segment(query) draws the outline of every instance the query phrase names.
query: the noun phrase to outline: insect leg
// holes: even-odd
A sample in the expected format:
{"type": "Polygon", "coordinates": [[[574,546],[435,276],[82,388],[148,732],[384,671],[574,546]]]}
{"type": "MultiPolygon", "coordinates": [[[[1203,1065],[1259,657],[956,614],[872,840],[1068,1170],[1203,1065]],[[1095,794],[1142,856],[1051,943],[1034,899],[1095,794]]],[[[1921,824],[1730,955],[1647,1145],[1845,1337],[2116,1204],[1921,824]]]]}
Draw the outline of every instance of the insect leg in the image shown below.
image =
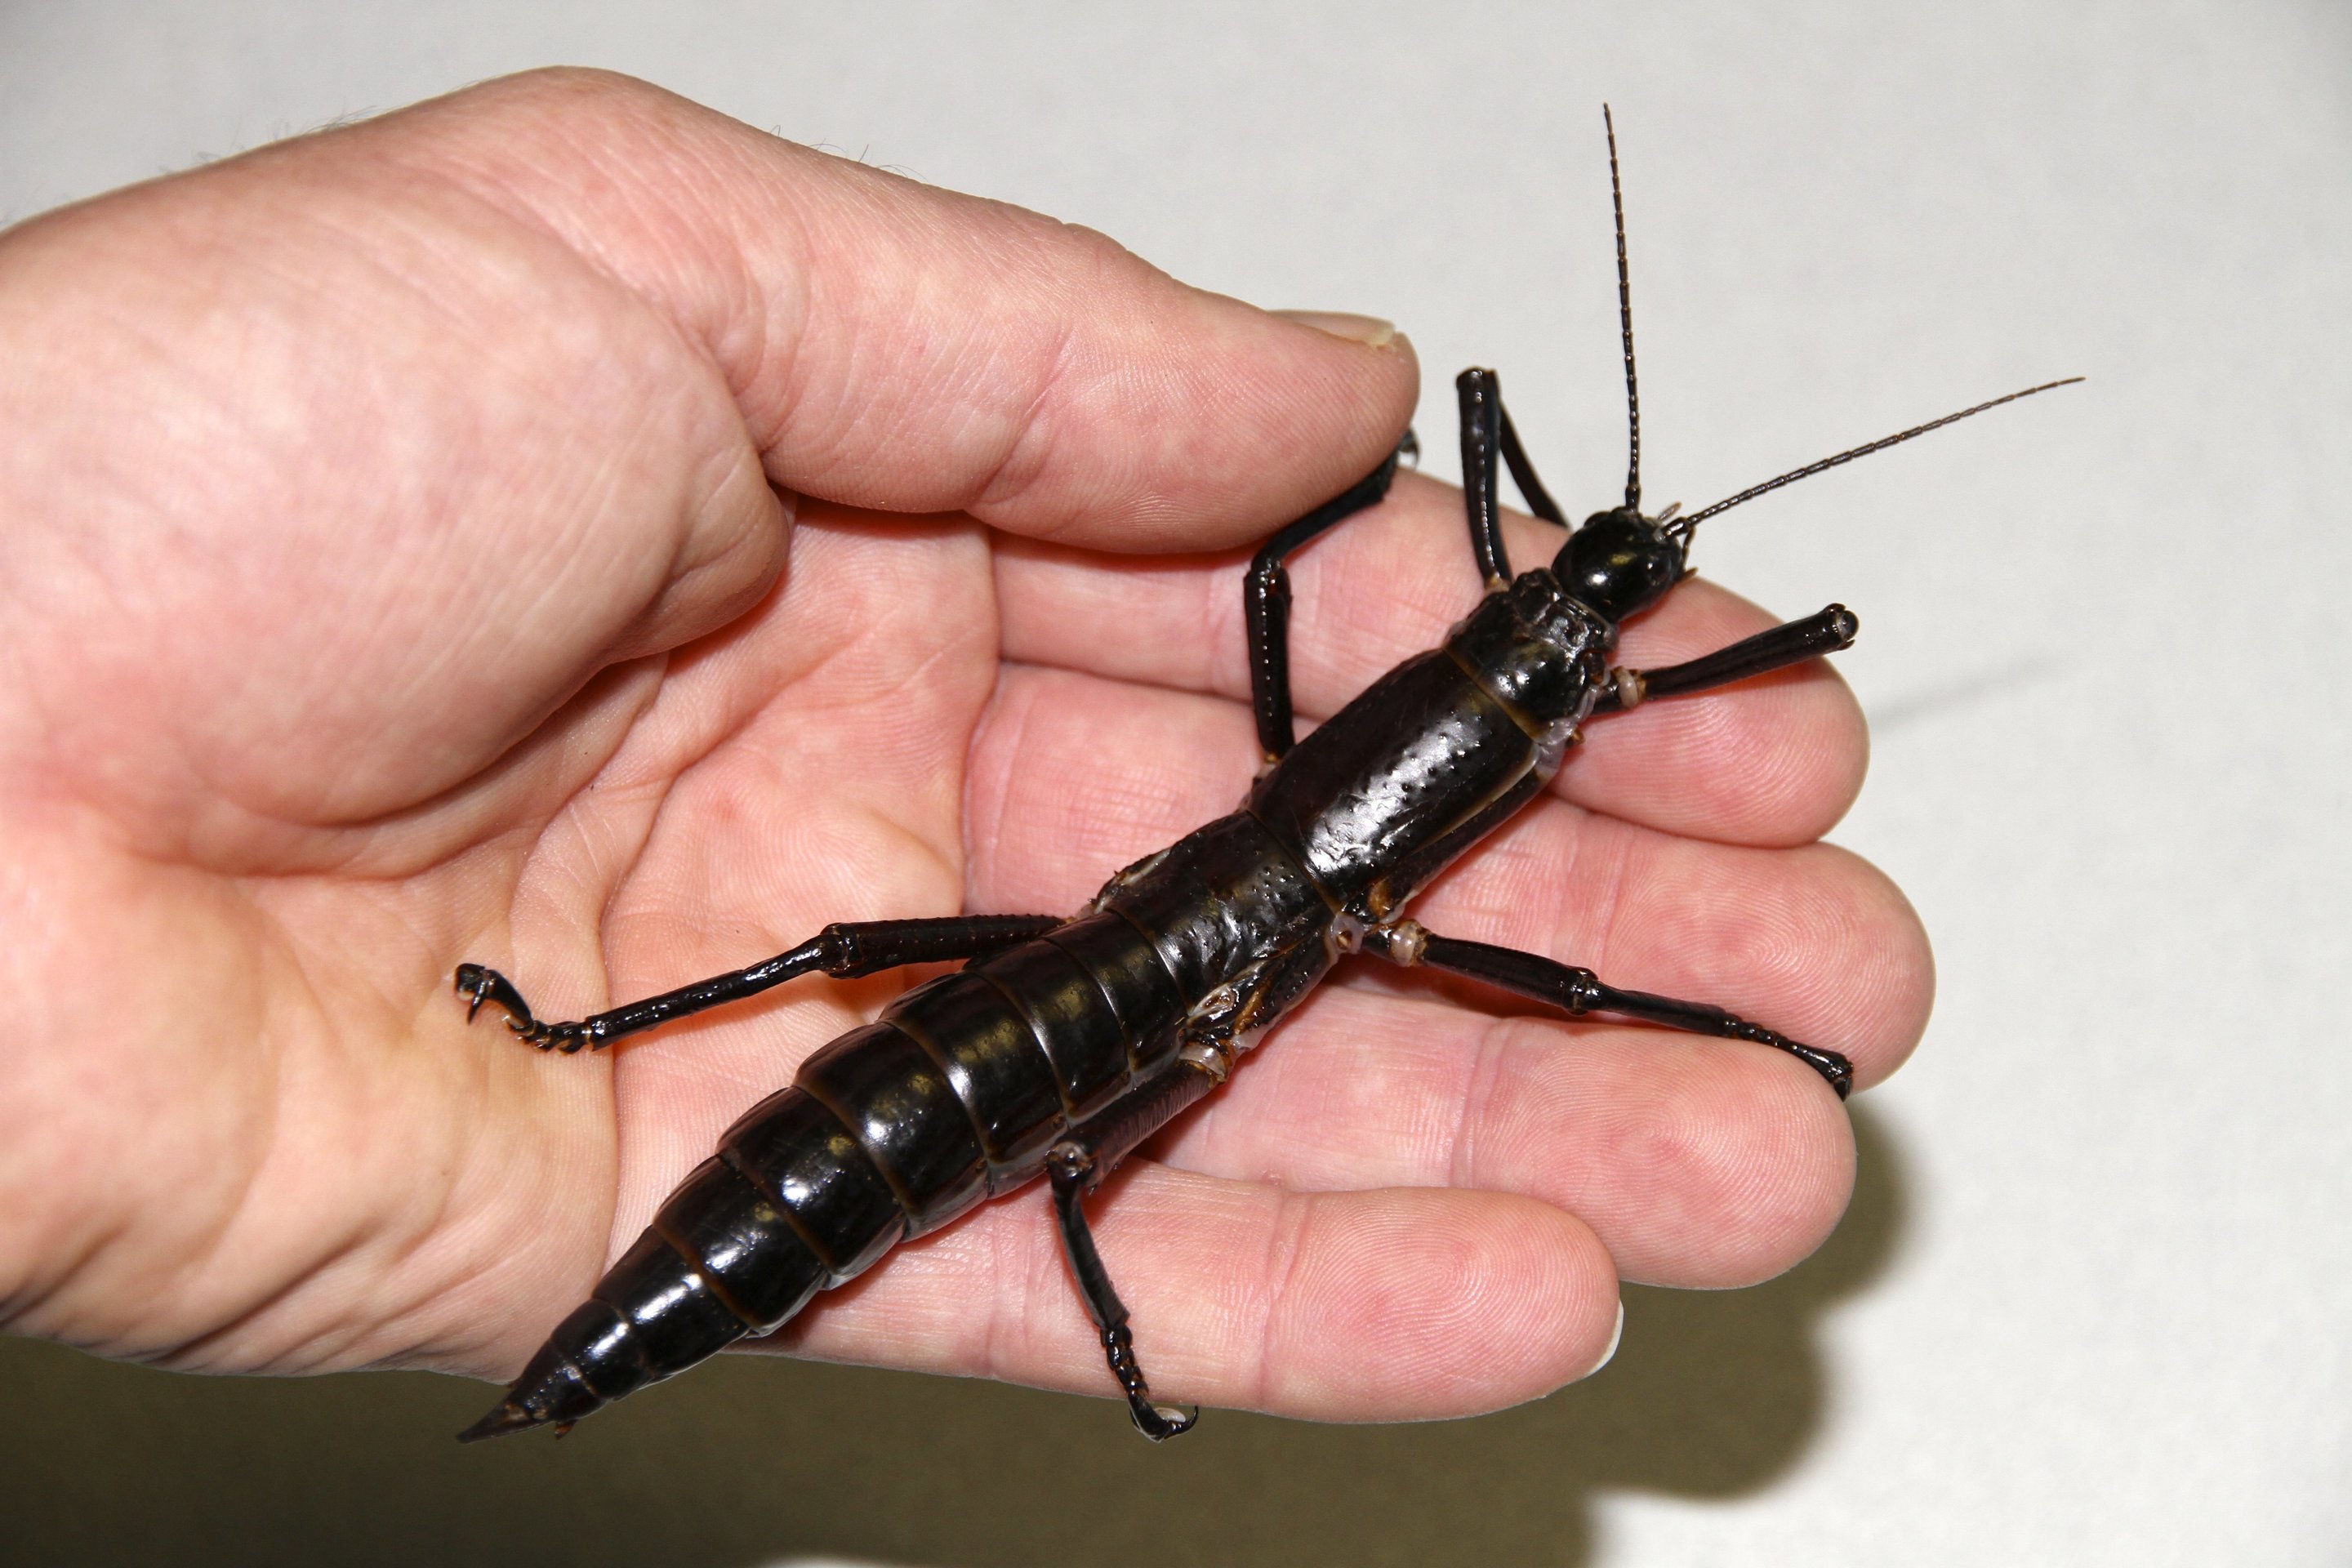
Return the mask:
{"type": "Polygon", "coordinates": [[[1797,1042],[1713,1005],[1610,986],[1591,971],[1517,950],[1435,936],[1410,921],[1365,932],[1363,950],[1402,965],[1415,965],[1461,974],[1563,1009],[1572,1016],[1599,1011],[1691,1033],[1747,1040],[1781,1049],[1818,1071],[1843,1100],[1852,1089],[1852,1067],[1845,1056],[1797,1042]]]}
{"type": "Polygon", "coordinates": [[[1503,405],[1497,388],[1494,401],[1499,416],[1500,453],[1529,510],[1537,517],[1564,528],[1571,526],[1555,500],[1541,483],[1521,443],[1507,407],[1503,405]]]}
{"type": "Polygon", "coordinates": [[[986,915],[831,924],[812,940],[768,960],[574,1022],[539,1021],[514,984],[495,969],[467,963],[456,971],[456,990],[468,1000],[468,1020],[487,1001],[507,1012],[509,1029],[541,1050],[601,1049],[618,1038],[760,992],[803,974],[819,971],[836,977],[854,977],[907,964],[977,958],[1043,934],[1065,923],[1062,917],[1039,915],[986,915]]]}
{"type": "Polygon", "coordinates": [[[1611,671],[1611,684],[1593,710],[1598,713],[1630,710],[1648,699],[1695,692],[1745,679],[1850,647],[1858,632],[1858,618],[1844,606],[1832,604],[1812,617],[1779,626],[1692,661],[1646,671],[1619,668],[1611,671]]]}
{"type": "Polygon", "coordinates": [[[1270,763],[1286,753],[1295,742],[1287,657],[1287,623],[1291,592],[1283,562],[1287,555],[1343,520],[1379,502],[1385,496],[1405,447],[1402,447],[1370,474],[1346,491],[1278,531],[1257,552],[1244,582],[1244,610],[1255,721],[1264,755],[1270,763]]]}
{"type": "Polygon", "coordinates": [[[1216,1079],[1207,1071],[1185,1062],[1121,1098],[1048,1150],[1045,1163],[1067,1262],[1101,1340],[1108,1367],[1126,1395],[1135,1426],[1155,1443],[1187,1431],[1198,1420],[1198,1410],[1155,1405],[1134,1350],[1128,1310],[1114,1289],[1095,1244],[1083,1209],[1083,1198],[1134,1145],[1215,1086],[1216,1079]]]}
{"type": "Polygon", "coordinates": [[[1490,592],[1507,584],[1512,571],[1501,532],[1497,465],[1507,466],[1532,513],[1562,527],[1568,526],[1563,513],[1537,476],[1501,398],[1498,374],[1494,370],[1472,367],[1456,377],[1465,502],[1474,552],[1485,584],[1490,592]]]}
{"type": "Polygon", "coordinates": [[[1503,416],[1498,376],[1494,371],[1474,367],[1462,372],[1456,381],[1465,503],[1474,554],[1486,591],[1493,592],[1507,585],[1512,573],[1501,531],[1498,490],[1498,464],[1502,444],[1503,416]]]}

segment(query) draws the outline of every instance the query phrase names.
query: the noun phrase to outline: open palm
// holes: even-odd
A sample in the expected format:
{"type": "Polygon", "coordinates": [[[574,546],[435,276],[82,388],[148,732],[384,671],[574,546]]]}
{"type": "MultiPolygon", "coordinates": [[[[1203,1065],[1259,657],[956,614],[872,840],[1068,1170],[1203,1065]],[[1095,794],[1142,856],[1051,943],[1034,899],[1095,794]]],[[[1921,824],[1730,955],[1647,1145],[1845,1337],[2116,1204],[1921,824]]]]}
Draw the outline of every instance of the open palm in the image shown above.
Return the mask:
{"type": "MultiPolygon", "coordinates": [[[[1075,909],[1113,868],[1232,806],[1254,765],[1238,618],[1242,551],[1373,466],[1412,405],[1410,349],[1344,319],[1320,331],[1181,287],[1094,235],[804,152],[625,79],[561,72],[514,79],[69,209],[0,237],[0,809],[9,831],[0,931],[16,1026],[0,1044],[0,1309],[9,1328],[177,1365],[281,1372],[379,1363],[509,1373],[736,1116],[906,982],[809,980],[589,1058],[545,1057],[466,1016],[448,979],[461,959],[497,963],[551,1016],[574,1016],[770,954],[840,919],[1075,909]]],[[[1097,1204],[1102,1239],[1167,1395],[1344,1418],[1454,1414],[1522,1399],[1590,1369],[1611,1341],[1617,1278],[1715,1286],[1766,1277],[1815,1246],[1843,1206],[1852,1160],[1843,1117],[1816,1076],[1773,1052],[1643,1030],[1568,1026],[1416,976],[1350,976],[1311,999],[1214,1103],[1174,1130],[1097,1204]]],[[[1901,898],[1859,861],[1814,843],[1860,782],[1862,728],[1835,678],[1811,670],[1601,724],[1551,797],[1435,889],[1418,913],[1432,927],[1589,963],[1620,983],[1712,999],[1852,1056],[1865,1085],[1896,1065],[1925,1018],[1927,950],[1901,898]]],[[[782,1337],[808,1352],[1110,1392],[1035,1194],[988,1206],[816,1306],[782,1337]]],[[[1296,563],[1300,710],[1326,714],[1464,611],[1476,594],[1454,491],[1413,480],[1296,563]]],[[[1755,630],[1761,613],[1696,583],[1627,636],[1631,661],[1661,663],[1755,630]]]]}

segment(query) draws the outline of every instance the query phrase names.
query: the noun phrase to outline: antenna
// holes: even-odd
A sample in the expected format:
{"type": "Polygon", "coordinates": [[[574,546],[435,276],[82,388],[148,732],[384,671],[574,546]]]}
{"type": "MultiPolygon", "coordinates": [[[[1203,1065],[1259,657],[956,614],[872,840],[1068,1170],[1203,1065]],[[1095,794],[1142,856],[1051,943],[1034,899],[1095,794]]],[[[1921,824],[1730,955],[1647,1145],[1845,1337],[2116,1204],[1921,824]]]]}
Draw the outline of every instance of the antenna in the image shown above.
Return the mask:
{"type": "Polygon", "coordinates": [[[1625,229],[1618,156],[1610,106],[1604,101],[1604,128],[1608,142],[1621,313],[1621,327],[1629,415],[1629,461],[1624,506],[1638,513],[1639,491],[1639,417],[1625,229]]]}
{"type": "MultiPolygon", "coordinates": [[[[1675,522],[1669,531],[1686,542],[1700,521],[1769,492],[2002,405],[2058,387],[2083,382],[2085,378],[2078,375],[2037,385],[2000,396],[1810,464],[1748,489],[1710,505],[1675,522]]],[[[1628,340],[1628,369],[1631,374],[1630,336],[1628,340]]]]}

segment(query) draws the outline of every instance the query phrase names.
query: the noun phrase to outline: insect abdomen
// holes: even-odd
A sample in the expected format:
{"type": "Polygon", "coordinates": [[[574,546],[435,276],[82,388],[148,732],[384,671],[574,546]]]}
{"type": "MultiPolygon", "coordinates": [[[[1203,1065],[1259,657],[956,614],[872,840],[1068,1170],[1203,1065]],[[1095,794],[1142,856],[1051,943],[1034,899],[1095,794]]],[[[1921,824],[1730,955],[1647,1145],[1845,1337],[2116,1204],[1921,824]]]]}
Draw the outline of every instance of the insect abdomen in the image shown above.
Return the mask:
{"type": "Polygon", "coordinates": [[[836,1038],[803,1062],[793,1084],[751,1109],[723,1135],[718,1152],[670,1194],[649,1228],[541,1348],[501,1407],[477,1433],[577,1418],[646,1384],[680,1373],[739,1339],[779,1329],[815,1294],[860,1274],[901,1239],[947,1224],[991,1194],[1030,1181],[1053,1139],[1166,1060],[1186,1003],[1152,942],[1124,917],[1100,912],[905,994],[875,1023],[836,1038]]]}
{"type": "Polygon", "coordinates": [[[1326,921],[1333,910],[1299,859],[1256,817],[1244,810],[1216,820],[1184,838],[1139,870],[1122,874],[1103,895],[1102,906],[1151,938],[1150,947],[1184,995],[1194,1003],[1268,957],[1279,942],[1304,921],[1326,921]]]}
{"type": "Polygon", "coordinates": [[[905,1232],[905,1214],[856,1139],[828,1109],[796,1085],[762,1102],[728,1131],[716,1156],[703,1163],[667,1199],[650,1228],[603,1277],[590,1298],[562,1322],[520,1376],[504,1405],[516,1415],[496,1427],[496,1411],[478,1435],[516,1425],[572,1421],[650,1383],[681,1373],[741,1337],[779,1328],[816,1292],[866,1268],[905,1232]]]}

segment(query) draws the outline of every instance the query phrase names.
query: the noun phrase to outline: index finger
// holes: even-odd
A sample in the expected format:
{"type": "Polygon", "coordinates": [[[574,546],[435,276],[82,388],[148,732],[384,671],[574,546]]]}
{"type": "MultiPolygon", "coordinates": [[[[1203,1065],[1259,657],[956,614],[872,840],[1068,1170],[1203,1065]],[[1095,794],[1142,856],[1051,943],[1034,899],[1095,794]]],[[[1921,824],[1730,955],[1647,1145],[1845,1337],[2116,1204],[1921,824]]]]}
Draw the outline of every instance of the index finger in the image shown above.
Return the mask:
{"type": "MultiPolygon", "coordinates": [[[[1856,797],[1867,755],[1866,729],[1852,693],[1823,661],[1701,695],[1659,701],[1598,721],[1552,787],[1571,802],[1648,826],[1733,843],[1783,845],[1809,842],[1829,830],[1856,797]]],[[[1248,701],[1250,689],[1241,588],[1245,554],[1114,562],[1048,546],[1013,545],[997,552],[997,593],[1006,657],[1118,681],[1248,701]]],[[[1360,514],[1292,557],[1289,643],[1294,700],[1302,723],[1328,718],[1406,656],[1438,645],[1482,594],[1463,521],[1461,491],[1405,474],[1381,505],[1360,514]]],[[[1677,586],[1654,609],[1627,622],[1616,658],[1633,668],[1654,668],[1706,654],[1772,625],[1772,616],[1702,578],[1677,586]]],[[[1523,568],[1548,560],[1565,536],[1550,525],[1507,516],[1512,557],[1523,568]]]]}
{"type": "Polygon", "coordinates": [[[1098,234],[1007,205],[956,194],[782,141],[648,85],[608,73],[564,69],[509,77],[360,129],[397,129],[398,154],[510,210],[520,208],[645,297],[709,353],[730,384],[775,484],[849,505],[905,512],[967,511],[1003,530],[1099,548],[1158,551],[1215,548],[1257,536],[1360,478],[1392,448],[1414,405],[1418,370],[1408,342],[1384,322],[1348,316],[1286,318],[1181,284],[1098,234]]]}

